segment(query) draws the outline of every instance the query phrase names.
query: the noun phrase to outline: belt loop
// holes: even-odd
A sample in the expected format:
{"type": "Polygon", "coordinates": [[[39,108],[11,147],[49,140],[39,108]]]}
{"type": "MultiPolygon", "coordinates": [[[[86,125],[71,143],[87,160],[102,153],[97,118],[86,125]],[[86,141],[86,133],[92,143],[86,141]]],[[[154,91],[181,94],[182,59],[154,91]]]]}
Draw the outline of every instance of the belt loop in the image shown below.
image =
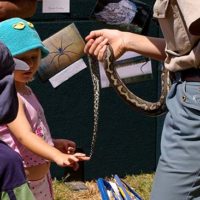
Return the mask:
{"type": "Polygon", "coordinates": [[[181,80],[181,73],[179,72],[170,72],[170,79],[172,83],[176,82],[181,80]]]}

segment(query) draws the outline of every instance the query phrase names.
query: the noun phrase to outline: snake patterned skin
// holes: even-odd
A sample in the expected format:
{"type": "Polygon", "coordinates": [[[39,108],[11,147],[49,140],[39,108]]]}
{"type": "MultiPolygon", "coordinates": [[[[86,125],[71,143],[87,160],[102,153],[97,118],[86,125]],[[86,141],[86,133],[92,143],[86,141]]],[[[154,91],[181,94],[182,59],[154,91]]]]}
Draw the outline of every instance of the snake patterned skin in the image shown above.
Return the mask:
{"type": "MultiPolygon", "coordinates": [[[[169,71],[164,68],[161,74],[161,94],[159,100],[156,102],[152,102],[146,101],[140,98],[131,92],[122,81],[119,76],[117,72],[113,63],[114,63],[114,57],[112,48],[109,44],[106,49],[104,60],[104,66],[106,74],[111,84],[116,91],[123,99],[126,102],[135,110],[143,113],[150,116],[155,116],[160,115],[166,111],[166,107],[165,100],[170,87],[170,84],[169,71]]],[[[93,85],[94,105],[93,112],[94,110],[94,119],[92,139],[90,150],[90,158],[93,156],[97,137],[99,110],[100,86],[100,75],[99,71],[98,60],[94,57],[88,55],[89,68],[91,75],[93,85]]]]}
{"type": "Polygon", "coordinates": [[[167,111],[165,102],[168,91],[169,91],[170,85],[169,71],[165,68],[163,68],[161,75],[161,91],[159,100],[156,102],[150,102],[142,99],[131,92],[126,86],[120,78],[113,63],[114,61],[114,57],[112,47],[108,45],[105,53],[104,64],[105,71],[108,78],[112,86],[118,94],[126,102],[135,110],[143,113],[150,116],[155,116],[163,114],[163,113],[167,111]]]}

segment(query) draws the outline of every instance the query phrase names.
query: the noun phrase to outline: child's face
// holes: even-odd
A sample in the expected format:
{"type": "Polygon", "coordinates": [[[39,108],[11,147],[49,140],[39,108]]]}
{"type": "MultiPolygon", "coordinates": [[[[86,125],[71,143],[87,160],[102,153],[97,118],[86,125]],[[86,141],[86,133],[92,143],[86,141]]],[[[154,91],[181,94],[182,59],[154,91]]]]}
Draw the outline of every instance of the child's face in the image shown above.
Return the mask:
{"type": "Polygon", "coordinates": [[[14,70],[16,71],[14,73],[15,81],[26,83],[30,81],[31,81],[39,66],[41,58],[41,53],[40,49],[36,49],[29,51],[23,54],[21,54],[15,57],[25,62],[29,65],[30,69],[27,71],[14,70]]]}

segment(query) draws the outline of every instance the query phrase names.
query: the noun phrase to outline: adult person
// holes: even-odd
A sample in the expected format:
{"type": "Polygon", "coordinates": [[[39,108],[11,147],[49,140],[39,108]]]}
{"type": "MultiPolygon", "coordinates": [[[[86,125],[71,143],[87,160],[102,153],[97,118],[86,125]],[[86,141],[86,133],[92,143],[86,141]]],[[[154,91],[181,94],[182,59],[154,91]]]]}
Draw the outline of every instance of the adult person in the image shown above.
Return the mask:
{"type": "Polygon", "coordinates": [[[107,42],[111,45],[114,51],[115,58],[119,57],[126,51],[134,51],[157,60],[164,61],[165,67],[176,75],[166,100],[168,111],[164,123],[161,142],[161,153],[154,180],[151,196],[151,200],[179,200],[200,199],[200,108],[200,46],[200,1],[178,0],[156,0],[154,7],[154,17],[158,19],[160,25],[164,36],[164,38],[149,37],[128,32],[123,32],[116,30],[110,30],[106,29],[93,31],[86,37],[87,41],[84,52],[95,56],[102,61],[107,42]]]}

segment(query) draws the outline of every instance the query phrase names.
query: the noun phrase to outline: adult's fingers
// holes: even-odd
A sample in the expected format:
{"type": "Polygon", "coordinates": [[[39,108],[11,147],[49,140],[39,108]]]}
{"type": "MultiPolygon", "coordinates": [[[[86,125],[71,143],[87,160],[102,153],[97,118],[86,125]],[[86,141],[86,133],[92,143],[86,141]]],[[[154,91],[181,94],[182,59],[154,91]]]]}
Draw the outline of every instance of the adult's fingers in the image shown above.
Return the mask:
{"type": "Polygon", "coordinates": [[[103,35],[102,31],[100,30],[93,30],[95,31],[91,31],[89,34],[89,35],[86,36],[85,39],[87,41],[91,40],[89,39],[94,39],[103,35]]]}
{"type": "Polygon", "coordinates": [[[96,48],[95,50],[94,48],[94,55],[98,57],[99,53],[103,47],[107,44],[108,40],[107,38],[102,38],[104,39],[100,41],[102,42],[99,42],[96,48]]]}

